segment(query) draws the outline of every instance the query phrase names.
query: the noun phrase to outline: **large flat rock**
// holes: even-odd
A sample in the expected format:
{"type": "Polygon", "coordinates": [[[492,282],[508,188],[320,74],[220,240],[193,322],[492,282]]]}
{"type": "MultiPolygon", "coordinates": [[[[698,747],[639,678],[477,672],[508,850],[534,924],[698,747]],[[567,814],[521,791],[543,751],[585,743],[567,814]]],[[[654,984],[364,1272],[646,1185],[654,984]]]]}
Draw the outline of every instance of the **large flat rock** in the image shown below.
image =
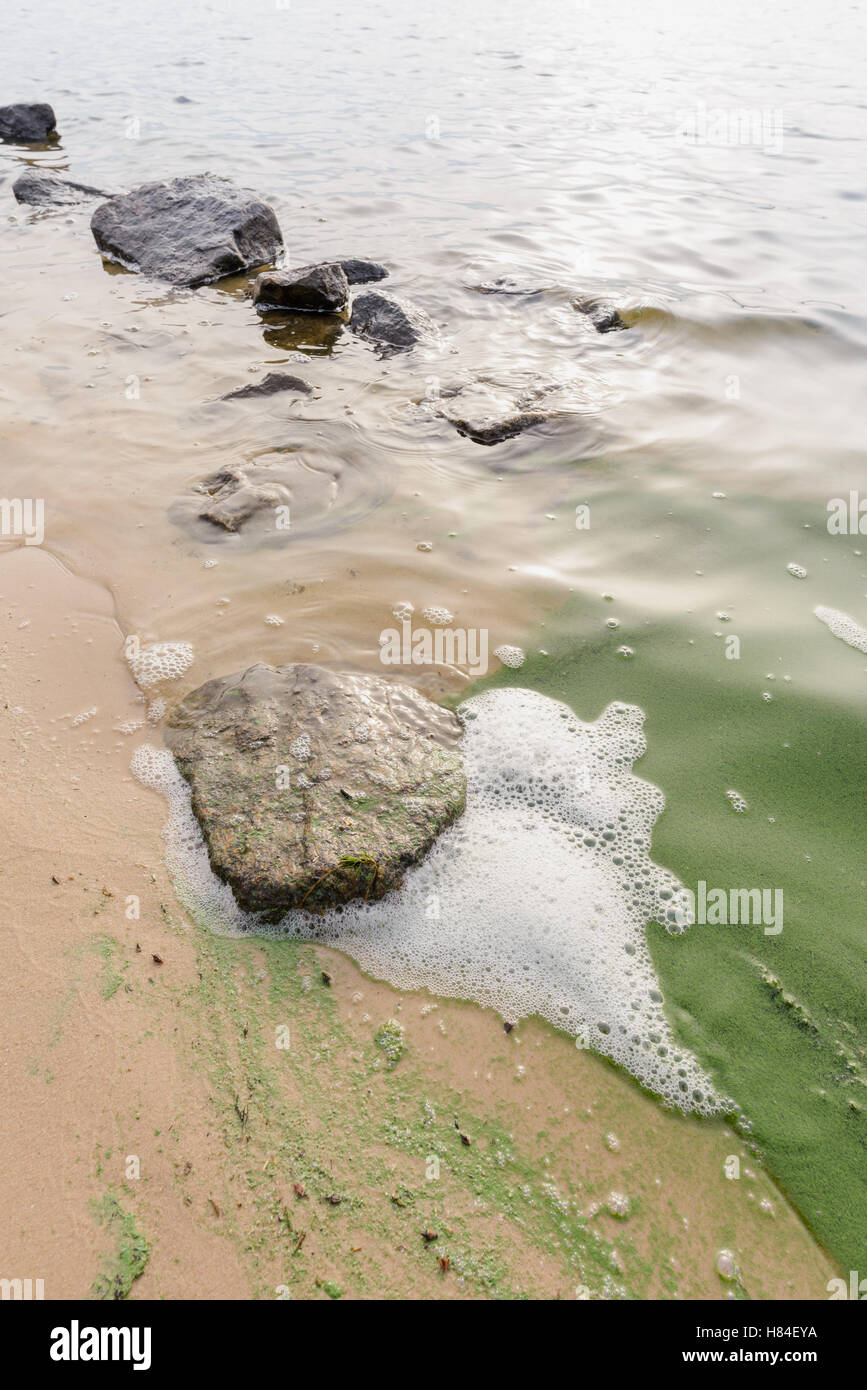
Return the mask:
{"type": "Polygon", "coordinates": [[[141,273],[179,285],[194,287],[271,262],[283,248],[282,236],[274,211],[251,191],[238,187],[228,180],[208,173],[144,185],[125,195],[114,196],[95,210],[90,224],[98,247],[106,258],[141,273]]]}
{"type": "Polygon", "coordinates": [[[465,782],[458,745],[462,727],[457,717],[411,688],[373,675],[349,673],[302,663],[275,667],[259,663],[237,674],[210,681],[186,697],[168,718],[165,735],[181,771],[191,786],[193,809],[203,831],[213,869],[229,885],[242,908],[278,914],[293,907],[319,911],[357,898],[378,899],[400,882],[407,868],[425,856],[439,834],[464,810],[465,782]]]}

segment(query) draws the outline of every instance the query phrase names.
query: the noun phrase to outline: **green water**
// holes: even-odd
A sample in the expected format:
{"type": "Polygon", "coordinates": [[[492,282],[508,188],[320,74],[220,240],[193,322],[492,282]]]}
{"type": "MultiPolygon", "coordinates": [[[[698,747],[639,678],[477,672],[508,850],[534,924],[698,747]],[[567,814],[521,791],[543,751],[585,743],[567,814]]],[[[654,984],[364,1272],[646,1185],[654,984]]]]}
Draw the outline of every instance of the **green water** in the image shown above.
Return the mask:
{"type": "Polygon", "coordinates": [[[694,925],[680,937],[651,924],[649,940],[673,1025],[747,1117],[747,1134],[821,1243],[844,1269],[863,1269],[867,1260],[867,1205],[864,1201],[867,1017],[863,986],[867,927],[865,881],[867,729],[863,715],[866,659],[832,636],[811,612],[815,603],[837,603],[858,617],[852,589],[864,563],[852,552],[858,541],[829,539],[820,514],[806,532],[801,514],[752,501],[749,512],[706,509],[711,532],[680,515],[672,526],[669,548],[656,537],[654,580],[683,574],[683,617],[655,620],[640,607],[598,597],[572,597],[527,645],[527,661],[520,670],[500,670],[487,684],[527,686],[569,703],[583,720],[595,718],[612,699],[635,703],[645,711],[648,750],[634,770],[663,789],[667,806],[653,833],[653,857],[694,890],[701,879],[710,887],[783,889],[783,931],[767,936],[761,925],[694,925]],[[702,599],[700,570],[712,553],[718,570],[735,556],[740,600],[727,623],[716,620],[714,605],[702,599]],[[798,526],[797,552],[810,573],[802,582],[784,570],[798,526]],[[725,658],[725,638],[735,633],[742,639],[739,659],[725,658]],[[724,793],[733,787],[750,807],[738,815],[724,793]],[[623,643],[635,649],[632,659],[616,654],[623,643]],[[761,549],[749,551],[750,538],[761,534],[761,549]],[[621,625],[612,632],[605,622],[615,614],[621,625]]]}

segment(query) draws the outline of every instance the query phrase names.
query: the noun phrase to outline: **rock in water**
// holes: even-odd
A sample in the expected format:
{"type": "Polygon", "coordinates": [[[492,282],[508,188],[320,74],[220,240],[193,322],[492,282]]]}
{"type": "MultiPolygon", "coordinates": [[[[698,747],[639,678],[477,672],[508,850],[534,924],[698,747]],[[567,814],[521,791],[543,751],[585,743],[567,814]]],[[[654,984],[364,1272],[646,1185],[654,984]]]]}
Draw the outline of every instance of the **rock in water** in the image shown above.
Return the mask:
{"type": "Polygon", "coordinates": [[[353,258],[346,258],[336,262],[343,270],[350,285],[379,281],[388,277],[389,273],[387,269],[379,263],[353,258]]]}
{"type": "Polygon", "coordinates": [[[12,186],[13,194],[19,203],[43,207],[63,207],[76,204],[91,198],[105,198],[109,196],[106,191],[61,178],[40,169],[30,168],[23,172],[12,186]]]}
{"type": "Polygon", "coordinates": [[[355,333],[375,343],[386,354],[409,349],[424,341],[434,341],[438,335],[435,325],[423,311],[405,301],[398,300],[382,292],[369,291],[354,299],[350,321],[350,329],[355,333]]]}
{"type": "Polygon", "coordinates": [[[596,330],[599,334],[628,329],[629,325],[623,320],[618,310],[612,304],[590,299],[574,300],[574,308],[589,318],[596,330]]]}
{"type": "Polygon", "coordinates": [[[258,311],[276,309],[286,312],[339,314],[347,305],[349,298],[349,281],[338,263],[321,263],[287,270],[268,271],[259,276],[255,282],[253,296],[258,311]]]}
{"type": "Polygon", "coordinates": [[[312,395],[312,387],[302,379],[291,374],[280,372],[270,372],[259,381],[237,389],[220,398],[225,401],[268,396],[287,391],[297,394],[312,395]]]}
{"type": "Polygon", "coordinates": [[[228,180],[208,173],[144,185],[125,195],[115,196],[95,210],[90,224],[101,254],[125,267],[179,285],[194,287],[271,262],[282,249],[282,235],[273,210],[248,190],[239,188],[228,180]]]}
{"type": "Polygon", "coordinates": [[[0,140],[12,143],[42,143],[56,136],[56,122],[54,110],[48,103],[36,103],[32,104],[14,104],[0,108],[0,140]]]}
{"type": "Polygon", "coordinates": [[[504,441],[547,422],[550,417],[540,412],[521,411],[496,417],[489,415],[471,416],[457,410],[443,412],[444,417],[450,420],[459,432],[479,444],[490,446],[504,441]]]}
{"type": "Polygon", "coordinates": [[[456,716],[409,687],[372,675],[353,674],[301,663],[275,667],[259,663],[233,676],[212,680],[187,696],[169,717],[166,736],[180,770],[191,786],[192,808],[202,828],[213,870],[230,885],[241,908],[277,914],[294,907],[320,911],[356,898],[377,899],[399,884],[407,868],[421,860],[438,836],[464,809],[465,781],[458,745],[462,727],[456,716]]]}
{"type": "Polygon", "coordinates": [[[443,394],[444,403],[439,411],[459,432],[479,444],[490,446],[514,437],[527,430],[543,424],[554,418],[556,412],[532,408],[534,392],[526,391],[516,394],[494,390],[483,384],[478,384],[443,394]]]}
{"type": "Polygon", "coordinates": [[[232,533],[236,532],[253,516],[266,509],[280,506],[289,507],[292,496],[285,487],[267,477],[262,478],[262,470],[250,469],[234,466],[227,466],[204,479],[196,485],[196,491],[207,494],[208,499],[199,512],[199,517],[232,533]]]}

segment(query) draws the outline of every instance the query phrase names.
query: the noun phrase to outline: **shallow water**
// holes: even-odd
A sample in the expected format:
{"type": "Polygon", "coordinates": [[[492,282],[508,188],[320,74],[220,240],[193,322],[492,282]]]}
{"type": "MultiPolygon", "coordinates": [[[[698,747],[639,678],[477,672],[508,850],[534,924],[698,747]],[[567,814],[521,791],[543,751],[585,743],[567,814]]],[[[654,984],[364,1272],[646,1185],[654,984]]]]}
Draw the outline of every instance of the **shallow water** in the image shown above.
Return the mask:
{"type": "MultiPolygon", "coordinates": [[[[809,977],[813,935],[837,964],[820,972],[824,1008],[863,961],[865,933],[857,819],[834,778],[780,777],[773,796],[749,785],[750,769],[771,766],[796,727],[828,759],[830,735],[850,740],[862,714],[866,661],[814,617],[817,604],[867,622],[867,537],[828,535],[826,503],[866,484],[860,413],[867,320],[861,249],[864,215],[863,13],[814,6],[562,4],[427,7],[220,3],[129,7],[50,0],[7,10],[2,100],[51,100],[61,143],[37,152],[0,145],[2,494],[45,499],[45,547],[113,591],[122,629],[146,640],[192,641],[196,656],[183,688],[255,660],[335,660],[379,670],[378,641],[398,600],[447,606],[458,623],[533,654],[520,679],[541,687],[555,629],[560,653],[550,689],[590,719],[611,699],[636,699],[648,713],[648,771],[666,793],[664,863],[688,882],[703,874],[708,848],[688,850],[691,828],[712,804],[761,851],[752,871],[783,880],[809,850],[792,828],[819,824],[832,864],[803,891],[799,933],[783,931],[779,946],[800,990],[809,977]],[[109,189],[208,168],[249,185],[275,205],[293,263],[340,255],[374,256],[391,267],[386,287],[417,301],[441,328],[442,349],[382,362],[357,339],[262,326],[239,279],[190,294],[101,265],[83,212],[33,213],[13,202],[10,184],[27,161],[109,189]],[[228,463],[274,458],[294,468],[292,530],[283,537],[222,537],[190,526],[174,506],[196,479],[228,463]],[[558,421],[490,449],[472,443],[434,413],[437,392],[479,376],[504,389],[551,385],[558,421]],[[218,396],[281,365],[310,381],[315,396],[220,403],[218,396]],[[621,307],[629,330],[599,335],[571,302],[591,296],[621,307]],[[510,275],[535,294],[479,294],[478,285],[510,275]],[[724,798],[734,786],[752,806],[741,822],[724,798]],[[774,814],[774,849],[753,829],[774,814]],[[743,644],[739,660],[724,659],[730,634],[743,644]],[[576,506],[589,506],[589,529],[576,529],[576,506]]],[[[681,1020],[691,1046],[712,1054],[725,1090],[755,1112],[773,1084],[769,1067],[750,1088],[744,1034],[725,1023],[681,1020]]],[[[788,1108],[768,1144],[813,1144],[803,1187],[832,1159],[818,1118],[788,1108]]],[[[849,1257],[843,1204],[829,1224],[804,1211],[830,1244],[849,1257]]],[[[414,676],[433,691],[464,691],[460,674],[424,668],[414,676]]],[[[848,1028],[863,1031],[863,992],[846,993],[838,1012],[848,1028]]],[[[686,960],[679,939],[659,947],[657,964],[674,979],[686,960]]],[[[724,997],[738,969],[720,958],[713,977],[724,997]]],[[[851,1148],[835,1191],[853,1191],[851,1148]]],[[[698,1010],[699,980],[678,1001],[698,1010]]]]}

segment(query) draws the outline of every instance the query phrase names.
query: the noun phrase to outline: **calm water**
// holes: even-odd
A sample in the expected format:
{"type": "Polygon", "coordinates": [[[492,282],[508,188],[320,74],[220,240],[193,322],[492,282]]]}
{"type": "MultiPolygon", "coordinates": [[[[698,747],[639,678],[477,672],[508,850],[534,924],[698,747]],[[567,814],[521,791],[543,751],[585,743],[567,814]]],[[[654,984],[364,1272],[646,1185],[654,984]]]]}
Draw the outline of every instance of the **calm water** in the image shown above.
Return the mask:
{"type": "MultiPolygon", "coordinates": [[[[703,787],[729,819],[713,824],[714,846],[735,833],[725,793],[793,739],[861,720],[867,659],[830,636],[811,611],[824,603],[867,623],[867,538],[828,536],[826,501],[867,485],[861,419],[867,299],[863,271],[865,188],[864,14],[854,6],[713,4],[445,4],[200,3],[129,6],[52,0],[5,10],[2,100],[51,100],[61,144],[39,152],[0,147],[2,493],[46,499],[46,547],[113,590],[123,631],[195,644],[188,686],[256,660],[329,659],[378,668],[378,639],[396,601],[446,605],[459,622],[534,653],[525,677],[542,686],[548,632],[581,661],[550,686],[590,717],[610,698],[637,696],[649,712],[650,766],[683,833],[667,846],[673,868],[700,876],[707,862],[687,841],[703,787]],[[276,207],[292,263],[356,254],[385,261],[392,289],[426,308],[443,333],[442,349],[384,363],[355,338],[263,329],[239,280],[190,294],[102,267],[84,212],[35,216],[14,203],[9,186],[25,160],[110,189],[208,168],[252,187],[276,207]],[[196,478],[228,462],[279,459],[294,469],[293,531],[279,545],[192,531],[172,508],[196,478]],[[549,426],[488,450],[462,438],[424,403],[436,390],[482,377],[506,391],[549,384],[562,415],[549,426]],[[313,399],[220,404],[215,398],[284,363],[316,387],[313,399]],[[601,336],[571,307],[575,296],[597,296],[622,308],[630,330],[601,336]],[[481,295],[473,287],[505,274],[541,291],[531,296],[481,295]],[[721,633],[742,639],[742,663],[724,661],[721,633]],[[613,649],[628,640],[636,660],[617,665],[613,649]],[[575,529],[575,506],[589,506],[590,529],[575,529]],[[693,711],[685,728],[673,707],[693,711]]],[[[798,887],[802,935],[792,934],[790,968],[808,991],[812,940],[841,943],[822,1008],[865,957],[856,839],[829,871],[798,887]],[[823,894],[843,915],[823,918],[823,894]]],[[[753,871],[804,863],[813,822],[851,836],[853,810],[835,807],[833,777],[815,798],[806,773],[798,789],[781,774],[746,837],[761,850],[753,871]],[[780,826],[774,848],[764,842],[756,821],[780,826]]],[[[813,1167],[785,1169],[787,1126],[764,1139],[814,1227],[822,1228],[805,1195],[829,1162],[818,1118],[801,1115],[813,1167]]],[[[682,979],[683,1027],[710,1052],[712,1002],[682,979]]],[[[858,1136],[840,1095],[843,1175],[822,1206],[851,1181],[858,1136]]],[[[770,1052],[750,1097],[767,1093],[786,1048],[770,1052]]],[[[847,1255],[844,1201],[824,1237],[847,1255]]],[[[431,690],[458,688],[455,672],[424,672],[431,690]]],[[[733,1095],[751,1079],[731,1069],[732,1039],[724,1082],[733,1095]]],[[[819,1076],[797,1064],[798,1089],[824,1090],[819,1076]]],[[[761,1048],[762,1014],[755,1015],[753,1063],[761,1048]]],[[[854,995],[838,1013],[854,1029],[854,995]]]]}

